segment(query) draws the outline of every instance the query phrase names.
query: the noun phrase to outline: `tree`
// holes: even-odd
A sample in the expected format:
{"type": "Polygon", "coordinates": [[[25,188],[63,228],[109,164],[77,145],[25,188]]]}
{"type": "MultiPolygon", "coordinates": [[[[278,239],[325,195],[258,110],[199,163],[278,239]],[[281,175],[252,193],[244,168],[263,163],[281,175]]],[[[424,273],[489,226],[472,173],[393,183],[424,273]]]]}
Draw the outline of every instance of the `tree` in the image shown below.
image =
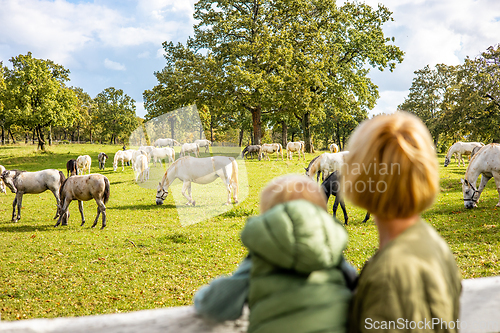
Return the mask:
{"type": "Polygon", "coordinates": [[[97,110],[94,112],[92,121],[100,125],[101,139],[107,137],[111,143],[115,143],[121,139],[126,143],[131,133],[137,128],[138,124],[135,111],[135,101],[120,89],[115,89],[113,86],[105,89],[95,97],[95,102],[97,105],[97,110]]]}
{"type": "Polygon", "coordinates": [[[359,108],[373,107],[378,94],[377,88],[367,76],[366,64],[382,70],[386,68],[393,69],[396,63],[402,61],[403,52],[395,46],[389,44],[392,40],[383,36],[382,25],[390,19],[391,13],[381,5],[375,10],[368,6],[349,3],[337,8],[335,0],[316,1],[308,0],[291,2],[282,0],[242,1],[230,0],[222,1],[200,0],[195,5],[195,18],[199,23],[194,26],[195,35],[184,45],[164,42],[167,64],[163,71],[156,74],[160,84],[151,91],[145,92],[145,99],[155,101],[150,109],[147,104],[148,114],[157,114],[160,105],[183,105],[187,100],[207,105],[211,112],[235,112],[239,108],[251,113],[254,144],[260,143],[261,137],[262,115],[274,112],[285,112],[302,120],[307,146],[310,145],[310,119],[320,116],[326,100],[331,104],[345,104],[343,100],[355,101],[359,108]],[[228,110],[228,105],[237,107],[228,110]]]}
{"type": "Polygon", "coordinates": [[[398,106],[399,109],[412,113],[421,118],[430,131],[436,146],[437,146],[440,135],[445,128],[443,119],[447,106],[445,102],[445,97],[449,90],[456,86],[458,66],[448,66],[444,64],[436,64],[435,69],[431,69],[429,65],[420,70],[413,72],[416,76],[412,82],[409,95],[402,104],[398,106]]]}
{"type": "Polygon", "coordinates": [[[4,107],[13,119],[14,123],[27,129],[34,129],[38,140],[39,149],[45,150],[45,142],[44,131],[46,127],[55,125],[64,126],[71,124],[76,112],[77,99],[75,93],[70,89],[66,87],[65,82],[69,80],[69,70],[51,61],[33,58],[31,52],[26,55],[21,55],[11,58],[13,69],[5,69],[5,78],[6,88],[2,97],[4,103],[4,107]]]}

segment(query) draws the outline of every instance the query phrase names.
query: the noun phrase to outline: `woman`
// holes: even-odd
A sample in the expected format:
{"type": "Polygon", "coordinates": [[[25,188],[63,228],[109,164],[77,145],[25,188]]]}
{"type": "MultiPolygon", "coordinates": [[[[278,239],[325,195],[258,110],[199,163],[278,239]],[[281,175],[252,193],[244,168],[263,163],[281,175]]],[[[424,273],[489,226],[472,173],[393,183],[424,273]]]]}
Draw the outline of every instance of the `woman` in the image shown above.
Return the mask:
{"type": "Polygon", "coordinates": [[[345,196],[355,204],[368,210],[373,216],[378,229],[379,250],[365,265],[360,275],[350,314],[350,332],[365,332],[377,330],[390,331],[456,331],[458,326],[459,298],[461,290],[460,273],[448,245],[429,224],[421,219],[420,214],[433,203],[439,187],[438,164],[429,132],[423,123],[416,117],[406,113],[398,112],[392,115],[378,116],[361,124],[354,132],[348,143],[349,152],[343,171],[345,196]]]}

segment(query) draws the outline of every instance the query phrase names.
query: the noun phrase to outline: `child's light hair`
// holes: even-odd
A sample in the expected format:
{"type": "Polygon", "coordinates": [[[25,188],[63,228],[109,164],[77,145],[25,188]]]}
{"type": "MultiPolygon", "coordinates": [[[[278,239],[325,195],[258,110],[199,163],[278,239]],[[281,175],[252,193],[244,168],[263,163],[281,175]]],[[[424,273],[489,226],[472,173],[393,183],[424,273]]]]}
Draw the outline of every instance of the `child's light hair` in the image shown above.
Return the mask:
{"type": "Polygon", "coordinates": [[[269,182],[263,190],[261,194],[260,207],[261,213],[265,212],[276,205],[293,200],[304,199],[322,208],[326,211],[327,210],[326,199],[324,192],[317,183],[307,176],[299,175],[284,175],[276,178],[269,182]]]}
{"type": "Polygon", "coordinates": [[[397,112],[391,115],[377,116],[370,120],[364,121],[354,132],[348,142],[349,153],[346,158],[346,163],[342,169],[344,194],[355,204],[366,209],[376,216],[389,219],[396,218],[405,218],[419,214],[433,203],[435,197],[439,187],[438,163],[429,131],[419,118],[404,112],[397,112]]]}

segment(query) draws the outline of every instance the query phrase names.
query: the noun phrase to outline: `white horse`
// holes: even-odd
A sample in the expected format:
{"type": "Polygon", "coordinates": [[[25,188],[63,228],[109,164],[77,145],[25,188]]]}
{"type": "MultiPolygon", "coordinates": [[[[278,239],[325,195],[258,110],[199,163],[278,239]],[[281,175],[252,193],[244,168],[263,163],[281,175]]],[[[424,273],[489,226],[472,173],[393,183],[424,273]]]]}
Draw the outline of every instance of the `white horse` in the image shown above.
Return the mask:
{"type": "Polygon", "coordinates": [[[471,155],[473,149],[476,147],[484,146],[484,144],[480,142],[459,142],[461,141],[454,143],[448,150],[447,154],[445,158],[444,166],[447,167],[451,161],[451,157],[456,154],[458,157],[458,166],[460,166],[460,161],[462,161],[463,166],[465,166],[465,162],[462,157],[462,155],[471,155]]]}
{"type": "Polygon", "coordinates": [[[138,156],[134,162],[135,181],[137,182],[140,177],[142,183],[149,179],[149,166],[148,159],[146,154],[142,154],[138,156]]]}
{"type": "Polygon", "coordinates": [[[61,203],[58,207],[59,218],[55,226],[56,227],[62,223],[62,225],[67,225],[69,217],[68,207],[72,200],[78,200],[79,209],[82,220],[81,226],[83,226],[85,221],[82,201],[95,200],[98,206],[97,215],[93,224],[91,227],[94,228],[98,221],[99,216],[102,212],[102,230],[106,225],[106,209],[105,205],[108,201],[110,194],[110,184],[108,178],[100,174],[91,174],[89,175],[74,176],[67,179],[62,185],[60,189],[61,203]]]}
{"type": "Polygon", "coordinates": [[[477,152],[471,160],[465,174],[465,179],[461,179],[464,202],[465,208],[472,208],[476,207],[480,196],[488,181],[493,177],[495,181],[496,188],[499,195],[499,202],[495,205],[500,208],[500,144],[493,143],[485,146],[477,152]],[[479,188],[475,189],[479,175],[482,175],[479,188]]]}
{"type": "MultiPolygon", "coordinates": [[[[0,177],[0,190],[1,192],[6,194],[6,189],[5,184],[1,178],[2,177],[0,177]]],[[[5,170],[6,172],[6,168],[2,165],[0,165],[0,176],[1,176],[1,173],[2,175],[5,170]]]]}
{"type": "Polygon", "coordinates": [[[105,163],[108,158],[107,154],[106,154],[103,152],[102,152],[98,154],[98,158],[99,168],[100,170],[104,170],[105,168],[105,163]]]}
{"type": "MultiPolygon", "coordinates": [[[[23,194],[38,194],[50,190],[56,199],[57,207],[60,203],[59,191],[62,184],[65,180],[65,176],[61,171],[53,169],[48,169],[35,172],[30,172],[15,170],[7,170],[2,173],[1,178],[12,193],[16,194],[15,198],[13,202],[12,222],[17,222],[21,217],[21,211],[23,194]],[[16,205],[18,210],[17,217],[15,217],[16,205]]],[[[59,216],[57,212],[55,218],[59,216]]]]}
{"type": "Polygon", "coordinates": [[[298,152],[299,157],[298,160],[300,160],[301,152],[302,152],[303,159],[305,162],[304,145],[300,142],[289,142],[287,145],[286,150],[287,148],[287,159],[290,159],[291,161],[294,152],[298,152]]]}
{"type": "Polygon", "coordinates": [[[118,162],[122,161],[121,162],[122,166],[122,171],[124,171],[124,163],[129,162],[132,160],[133,151],[132,150],[122,151],[124,150],[120,150],[116,152],[114,156],[113,169],[115,171],[117,170],[118,162]]]}
{"type": "Polygon", "coordinates": [[[135,172],[135,163],[138,157],[142,155],[146,156],[147,159],[147,155],[146,151],[142,150],[138,149],[140,150],[135,150],[132,152],[131,165],[132,163],[132,168],[135,172]]]}
{"type": "Polygon", "coordinates": [[[137,150],[141,150],[146,152],[147,153],[148,161],[149,162],[151,160],[152,156],[152,150],[156,148],[153,146],[142,146],[137,150]]]}
{"type": "Polygon", "coordinates": [[[156,198],[156,204],[161,205],[168,194],[168,189],[175,179],[179,179],[183,182],[182,193],[188,201],[186,204],[195,206],[195,202],[192,197],[191,192],[191,182],[199,184],[208,184],[220,177],[228,192],[228,198],[226,204],[231,204],[231,193],[235,203],[238,203],[237,194],[238,196],[238,166],[234,157],[216,156],[204,158],[195,158],[188,156],[179,159],[170,166],[158,186],[156,198]]]}
{"type": "Polygon", "coordinates": [[[78,157],[76,161],[77,165],[77,169],[78,175],[83,174],[85,174],[85,171],[87,171],[89,175],[90,174],[91,164],[91,157],[88,155],[82,155],[78,157]]]}
{"type": "Polygon", "coordinates": [[[339,152],[339,148],[337,144],[333,143],[329,146],[329,149],[331,153],[335,153],[339,152]]]}
{"type": "Polygon", "coordinates": [[[276,153],[277,155],[277,161],[280,153],[283,161],[283,150],[281,144],[277,143],[274,143],[270,144],[262,144],[261,149],[261,153],[265,153],[265,159],[266,157],[269,161],[270,159],[268,155],[269,154],[276,153]]]}
{"type": "Polygon", "coordinates": [[[159,161],[160,165],[161,168],[162,166],[162,159],[165,159],[165,163],[167,163],[167,157],[169,162],[169,163],[173,163],[175,160],[175,152],[173,148],[167,147],[163,147],[165,148],[154,148],[152,151],[152,157],[154,162],[155,168],[156,166],[156,162],[159,161]]]}
{"type": "Polygon", "coordinates": [[[212,144],[211,140],[203,139],[201,140],[195,140],[194,143],[198,144],[198,145],[200,148],[205,147],[205,153],[207,153],[209,152],[209,148],[212,144]]]}
{"type": "Polygon", "coordinates": [[[306,170],[306,175],[312,178],[316,173],[318,177],[321,172],[323,181],[332,173],[336,171],[340,171],[342,166],[345,162],[345,158],[349,152],[347,151],[336,153],[324,153],[313,160],[310,164],[306,170]]]}
{"type": "Polygon", "coordinates": [[[199,146],[195,143],[184,143],[181,148],[181,150],[179,155],[182,157],[186,156],[186,154],[194,153],[196,157],[199,157],[199,146]]]}
{"type": "Polygon", "coordinates": [[[170,138],[166,138],[164,139],[157,139],[154,143],[153,145],[156,147],[165,147],[163,146],[173,147],[174,145],[181,146],[181,144],[175,140],[170,138]]]}

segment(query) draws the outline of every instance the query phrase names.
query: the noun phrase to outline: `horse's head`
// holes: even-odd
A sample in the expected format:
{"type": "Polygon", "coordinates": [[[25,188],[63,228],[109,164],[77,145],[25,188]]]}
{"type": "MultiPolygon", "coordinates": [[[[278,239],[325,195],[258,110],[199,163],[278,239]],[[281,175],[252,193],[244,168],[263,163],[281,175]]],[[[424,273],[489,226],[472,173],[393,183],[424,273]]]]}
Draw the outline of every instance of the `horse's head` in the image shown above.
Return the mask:
{"type": "Polygon", "coordinates": [[[449,157],[445,157],[444,166],[445,167],[447,167],[448,166],[450,162],[450,158],[449,157]]]}
{"type": "Polygon", "coordinates": [[[470,209],[476,207],[477,207],[477,203],[479,199],[480,193],[475,187],[475,186],[466,179],[461,179],[463,195],[464,204],[465,208],[470,209]]]}
{"type": "Polygon", "coordinates": [[[17,175],[15,170],[7,170],[3,172],[0,177],[8,188],[10,189],[12,193],[17,193],[17,189],[14,183],[14,180],[17,175]]]}
{"type": "Polygon", "coordinates": [[[166,190],[164,190],[164,188],[160,182],[157,188],[156,203],[158,205],[162,205],[168,194],[168,189],[166,190]]]}

